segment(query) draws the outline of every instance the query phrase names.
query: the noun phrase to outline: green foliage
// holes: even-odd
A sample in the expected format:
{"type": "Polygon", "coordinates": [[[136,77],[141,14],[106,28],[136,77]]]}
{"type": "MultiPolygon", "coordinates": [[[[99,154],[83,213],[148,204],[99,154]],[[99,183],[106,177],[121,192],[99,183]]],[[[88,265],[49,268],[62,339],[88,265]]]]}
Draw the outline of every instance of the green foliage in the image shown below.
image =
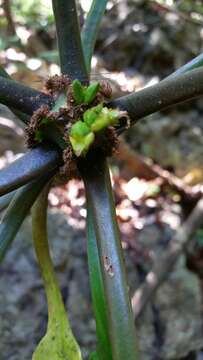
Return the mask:
{"type": "Polygon", "coordinates": [[[82,104],[84,101],[85,92],[84,94],[84,88],[81,83],[78,79],[75,79],[72,84],[73,97],[77,105],[78,104],[82,104]]]}
{"type": "Polygon", "coordinates": [[[74,152],[76,156],[85,156],[90,147],[94,141],[94,135],[86,124],[80,120],[79,120],[72,126],[70,134],[70,141],[74,152]]]}
{"type": "Polygon", "coordinates": [[[27,26],[29,26],[33,28],[39,28],[52,25],[54,21],[53,14],[51,6],[51,2],[44,0],[25,0],[27,1],[21,0],[16,0],[11,2],[12,11],[15,16],[15,20],[27,26]]]}
{"type": "Polygon", "coordinates": [[[75,79],[72,83],[72,85],[73,97],[77,105],[82,104],[90,104],[95,98],[99,90],[100,86],[98,82],[91,84],[88,86],[83,86],[79,80],[77,79],[75,79]]]}
{"type": "Polygon", "coordinates": [[[49,189],[48,185],[40,195],[33,208],[32,213],[33,240],[36,253],[41,272],[44,282],[48,305],[48,325],[46,335],[42,338],[33,355],[32,360],[51,360],[49,359],[58,360],[81,360],[81,354],[77,343],[72,333],[65,309],[60,290],[54,271],[54,269],[50,254],[47,233],[47,205],[48,203],[47,198],[49,189]]]}
{"type": "Polygon", "coordinates": [[[196,238],[197,242],[200,247],[203,247],[203,229],[198,229],[196,232],[196,238]]]}
{"type": "MultiPolygon", "coordinates": [[[[116,125],[121,113],[119,110],[115,110],[109,109],[105,107],[101,104],[96,106],[85,111],[83,117],[83,121],[81,120],[77,121],[76,123],[72,125],[70,132],[70,141],[74,152],[76,156],[85,156],[87,153],[90,147],[93,143],[95,138],[94,134],[100,132],[109,126],[113,126],[116,125]]],[[[94,90],[95,92],[95,87],[94,90]]]]}
{"type": "Polygon", "coordinates": [[[98,82],[93,84],[92,84],[87,87],[87,89],[85,89],[84,99],[84,103],[86,104],[90,104],[95,98],[97,93],[99,90],[100,86],[98,82]]]}

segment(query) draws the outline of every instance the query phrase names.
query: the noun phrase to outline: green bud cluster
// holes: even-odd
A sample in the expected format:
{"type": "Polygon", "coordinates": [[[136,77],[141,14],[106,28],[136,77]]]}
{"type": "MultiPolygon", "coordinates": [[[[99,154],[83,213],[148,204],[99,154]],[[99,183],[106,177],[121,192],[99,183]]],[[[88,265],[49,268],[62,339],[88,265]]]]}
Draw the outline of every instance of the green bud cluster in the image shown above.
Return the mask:
{"type": "Polygon", "coordinates": [[[100,88],[100,86],[99,82],[96,82],[87,86],[83,86],[79,80],[77,79],[75,79],[72,84],[72,92],[74,100],[75,101],[77,105],[84,104],[90,104],[95,98],[100,88]]]}
{"type": "Polygon", "coordinates": [[[85,156],[95,139],[95,134],[103,130],[109,126],[115,126],[120,116],[119,110],[114,109],[110,109],[106,107],[103,107],[103,103],[96,106],[89,109],[84,112],[82,120],[78,120],[75,124],[72,125],[70,132],[70,141],[74,152],[76,156],[85,156]]]}

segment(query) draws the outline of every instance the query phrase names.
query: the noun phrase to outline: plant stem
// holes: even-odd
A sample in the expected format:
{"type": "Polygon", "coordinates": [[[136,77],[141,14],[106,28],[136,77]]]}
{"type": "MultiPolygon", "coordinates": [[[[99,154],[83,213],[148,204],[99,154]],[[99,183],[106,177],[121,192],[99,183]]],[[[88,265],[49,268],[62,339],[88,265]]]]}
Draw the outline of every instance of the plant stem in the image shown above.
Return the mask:
{"type": "Polygon", "coordinates": [[[88,70],[88,72],[90,72],[91,64],[91,60],[93,53],[96,41],[97,35],[99,30],[99,26],[105,11],[107,3],[107,0],[93,0],[92,3],[91,7],[84,24],[83,27],[81,36],[82,40],[84,56],[85,56],[86,66],[88,70]]]}
{"type": "Polygon", "coordinates": [[[87,243],[88,263],[90,282],[93,304],[94,312],[96,323],[96,327],[98,343],[97,348],[97,353],[101,359],[106,359],[110,360],[112,359],[110,339],[108,329],[108,321],[107,308],[105,298],[104,287],[102,275],[101,267],[97,245],[96,233],[95,232],[92,211],[91,207],[87,205],[87,243]]]}
{"type": "Polygon", "coordinates": [[[202,67],[203,65],[203,53],[201,53],[201,54],[194,58],[190,61],[184,65],[179,68],[174,72],[164,79],[164,80],[175,77],[178,75],[185,73],[196,68],[202,67]]]}
{"type": "MultiPolygon", "coordinates": [[[[18,118],[24,123],[26,124],[30,121],[29,120],[30,117],[26,114],[22,112],[15,109],[9,107],[10,109],[17,117],[18,118]]],[[[0,76],[5,78],[8,79],[12,80],[8,74],[1,65],[0,67],[0,76]]]]}
{"type": "Polygon", "coordinates": [[[113,360],[122,360],[124,359],[133,360],[137,359],[138,353],[135,328],[129,297],[124,265],[120,238],[117,224],[114,204],[109,173],[108,167],[105,160],[98,153],[94,159],[88,159],[80,162],[80,168],[85,184],[88,207],[91,207],[93,216],[96,235],[99,255],[101,266],[108,312],[108,324],[111,341],[113,360]]]}
{"type": "Polygon", "coordinates": [[[44,283],[47,298],[48,308],[48,322],[47,333],[43,339],[42,339],[33,356],[33,360],[43,359],[44,360],[53,358],[55,360],[64,359],[77,360],[81,359],[79,348],[73,336],[67,316],[61,294],[57,279],[55,275],[54,269],[49,250],[47,231],[47,208],[48,202],[47,198],[49,190],[48,185],[41,194],[32,209],[32,217],[33,239],[37,258],[44,283]]]}
{"type": "MultiPolygon", "coordinates": [[[[203,75],[203,68],[199,67],[183,74],[164,80],[157,84],[136,92],[129,95],[118,98],[114,100],[107,104],[110,107],[117,107],[128,112],[128,114],[131,120],[131,125],[134,125],[137,121],[146,116],[158,111],[163,110],[171,106],[185,101],[190,100],[203,94],[203,83],[202,79],[203,75]]],[[[118,128],[118,132],[122,132],[124,130],[122,125],[118,128]]]]}
{"type": "Polygon", "coordinates": [[[88,76],[83,53],[80,35],[80,33],[76,7],[75,0],[52,0],[53,8],[55,19],[57,35],[59,52],[60,58],[61,70],[63,74],[67,74],[72,80],[77,79],[84,82],[88,81],[88,76]]]}
{"type": "Polygon", "coordinates": [[[16,190],[15,190],[13,191],[12,191],[0,197],[0,211],[4,210],[9,204],[14,196],[16,192],[16,190]]]}
{"type": "Polygon", "coordinates": [[[51,96],[31,88],[9,79],[0,76],[0,103],[21,111],[25,113],[30,115],[42,105],[46,104],[50,106],[53,104],[53,99],[51,96]]]}
{"type": "Polygon", "coordinates": [[[6,211],[3,216],[0,223],[0,262],[1,262],[10,246],[27,214],[37,197],[47,181],[53,176],[54,172],[50,172],[49,174],[45,176],[26,185],[17,191],[7,210],[6,211]]]}
{"type": "Polygon", "coordinates": [[[50,149],[44,146],[33,149],[11,164],[5,168],[0,171],[0,196],[18,188],[34,179],[39,177],[55,169],[59,166],[61,160],[61,156],[60,152],[56,149],[50,149]]]}

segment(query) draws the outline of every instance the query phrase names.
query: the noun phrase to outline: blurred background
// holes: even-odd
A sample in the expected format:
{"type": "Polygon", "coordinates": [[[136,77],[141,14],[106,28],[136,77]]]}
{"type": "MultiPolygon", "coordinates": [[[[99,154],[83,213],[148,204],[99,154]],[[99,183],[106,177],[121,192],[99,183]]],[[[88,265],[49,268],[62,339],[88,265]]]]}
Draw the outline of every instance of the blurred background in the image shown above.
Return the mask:
{"type": "MultiPolygon", "coordinates": [[[[111,160],[111,172],[126,264],[132,297],[150,269],[165,252],[173,235],[192,210],[201,196],[203,188],[203,99],[199,98],[142,120],[122,137],[118,154],[111,160]]],[[[92,79],[108,79],[113,89],[115,97],[155,84],[185,63],[203,51],[203,5],[201,0],[110,0],[99,32],[92,64],[92,79]]],[[[203,280],[203,229],[198,229],[185,254],[181,256],[173,271],[156,293],[137,323],[142,360],[156,360],[203,359],[203,304],[202,300],[203,280]]],[[[95,324],[93,319],[87,267],[85,231],[85,196],[82,182],[73,180],[66,186],[52,189],[49,198],[49,229],[54,261],[73,330],[82,348],[84,359],[95,346],[95,324]]],[[[0,289],[0,360],[29,360],[36,344],[45,332],[47,316],[44,292],[32,246],[30,217],[28,216],[21,229],[1,268],[0,289]]],[[[15,80],[41,90],[47,77],[60,73],[56,44],[55,28],[50,0],[0,0],[0,63],[15,80]]],[[[23,130],[19,122],[14,121],[14,115],[4,106],[0,104],[0,169],[26,151],[24,144],[23,130]]],[[[78,4],[79,18],[82,25],[91,4],[90,0],[80,0],[78,4]]]]}

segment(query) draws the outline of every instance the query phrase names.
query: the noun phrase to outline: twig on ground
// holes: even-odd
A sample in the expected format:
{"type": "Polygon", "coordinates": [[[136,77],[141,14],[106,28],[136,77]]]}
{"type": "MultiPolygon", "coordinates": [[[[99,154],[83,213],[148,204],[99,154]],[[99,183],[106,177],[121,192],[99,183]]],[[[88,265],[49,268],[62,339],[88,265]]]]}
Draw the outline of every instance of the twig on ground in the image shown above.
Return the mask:
{"type": "Polygon", "coordinates": [[[195,188],[188,186],[184,181],[168,171],[164,169],[158,164],[154,164],[152,160],[145,157],[139,154],[131,148],[125,140],[120,138],[119,148],[116,156],[119,160],[124,161],[129,169],[131,174],[140,178],[143,178],[147,180],[151,180],[157,178],[157,177],[161,178],[162,182],[162,186],[166,185],[178,192],[179,196],[180,194],[184,200],[188,200],[197,201],[202,195],[202,190],[195,187],[195,188]]]}
{"type": "Polygon", "coordinates": [[[201,198],[188,218],[174,236],[171,240],[167,250],[166,248],[165,255],[155,263],[151,270],[146,277],[144,282],[135,292],[132,299],[132,304],[135,320],[137,320],[144,310],[146,306],[162,283],[166,280],[169,274],[179,257],[187,247],[193,236],[198,227],[203,223],[203,198],[201,198]]]}

